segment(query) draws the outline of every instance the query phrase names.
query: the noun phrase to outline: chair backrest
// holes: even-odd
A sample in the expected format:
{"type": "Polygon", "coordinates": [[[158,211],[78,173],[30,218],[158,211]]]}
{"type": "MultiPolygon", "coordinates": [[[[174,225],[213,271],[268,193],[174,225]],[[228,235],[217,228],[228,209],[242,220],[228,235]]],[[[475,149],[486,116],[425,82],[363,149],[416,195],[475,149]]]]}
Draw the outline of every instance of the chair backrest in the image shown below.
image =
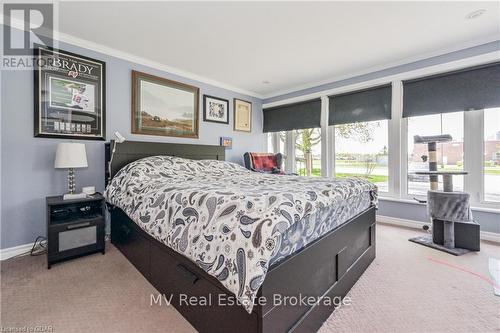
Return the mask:
{"type": "Polygon", "coordinates": [[[282,166],[283,155],[280,153],[275,154],[271,153],[260,153],[246,152],[244,156],[245,167],[250,170],[254,171],[265,172],[282,171],[281,164],[282,166]]]}

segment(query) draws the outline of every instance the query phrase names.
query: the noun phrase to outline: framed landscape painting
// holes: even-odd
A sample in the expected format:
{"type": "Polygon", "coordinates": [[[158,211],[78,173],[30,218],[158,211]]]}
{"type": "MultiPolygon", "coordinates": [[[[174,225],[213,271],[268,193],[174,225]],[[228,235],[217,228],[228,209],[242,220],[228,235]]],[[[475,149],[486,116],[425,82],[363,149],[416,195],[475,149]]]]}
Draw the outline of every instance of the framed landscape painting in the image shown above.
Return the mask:
{"type": "Polygon", "coordinates": [[[34,137],[97,140],[105,140],[105,62],[72,53],[43,46],[37,46],[35,50],[35,57],[37,66],[34,67],[34,137]]]}
{"type": "Polygon", "coordinates": [[[251,103],[243,100],[238,99],[234,99],[234,130],[239,131],[247,132],[251,132],[252,105],[251,103]]]}
{"type": "Polygon", "coordinates": [[[137,134],[167,136],[191,138],[198,138],[198,112],[199,88],[178,82],[136,71],[132,71],[132,133],[137,134]]]}
{"type": "Polygon", "coordinates": [[[203,120],[207,122],[213,122],[218,123],[229,124],[229,101],[224,99],[206,95],[203,96],[204,109],[203,116],[203,120]]]}

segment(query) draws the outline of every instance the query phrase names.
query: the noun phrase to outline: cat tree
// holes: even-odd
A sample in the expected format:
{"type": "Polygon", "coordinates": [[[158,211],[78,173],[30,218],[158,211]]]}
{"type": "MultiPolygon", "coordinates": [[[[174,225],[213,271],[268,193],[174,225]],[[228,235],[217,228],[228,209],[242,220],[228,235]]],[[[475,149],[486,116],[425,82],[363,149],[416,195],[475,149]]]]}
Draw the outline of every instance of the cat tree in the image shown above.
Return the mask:
{"type": "Polygon", "coordinates": [[[427,194],[427,201],[418,201],[427,203],[427,210],[432,222],[432,235],[419,236],[409,239],[410,241],[456,255],[461,255],[470,251],[479,251],[480,247],[479,230],[479,225],[473,220],[470,208],[470,197],[468,193],[464,192],[453,191],[453,175],[467,175],[467,171],[437,171],[437,143],[452,141],[451,135],[425,136],[420,136],[416,135],[414,138],[414,144],[427,144],[428,150],[428,155],[423,155],[422,159],[425,163],[428,159],[429,171],[420,171],[413,173],[417,175],[428,175],[430,182],[430,189],[427,194]],[[443,177],[443,191],[439,191],[439,176],[443,177]]]}

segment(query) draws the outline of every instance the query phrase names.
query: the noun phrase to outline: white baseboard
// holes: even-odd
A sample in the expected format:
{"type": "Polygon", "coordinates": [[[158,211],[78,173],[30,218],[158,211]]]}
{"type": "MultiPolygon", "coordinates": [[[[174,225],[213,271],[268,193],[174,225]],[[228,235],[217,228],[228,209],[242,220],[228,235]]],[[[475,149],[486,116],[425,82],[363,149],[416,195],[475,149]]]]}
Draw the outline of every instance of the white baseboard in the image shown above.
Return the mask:
{"type": "MultiPolygon", "coordinates": [[[[411,220],[403,219],[392,217],[387,216],[377,215],[376,220],[378,222],[393,225],[411,228],[414,229],[420,229],[420,231],[425,224],[431,226],[431,222],[426,222],[411,220]]],[[[500,234],[492,232],[480,231],[480,239],[493,242],[500,243],[500,234]]]]}
{"type": "Polygon", "coordinates": [[[500,234],[491,232],[481,231],[480,234],[481,239],[484,240],[497,243],[500,243],[500,234]]]}
{"type": "Polygon", "coordinates": [[[32,248],[34,243],[28,243],[30,244],[26,244],[8,248],[2,249],[0,249],[0,259],[1,261],[23,254],[28,254],[31,249],[32,248]]]}
{"type": "Polygon", "coordinates": [[[414,229],[420,229],[420,231],[425,224],[429,225],[430,227],[431,223],[429,222],[416,221],[414,220],[402,219],[393,217],[380,215],[377,214],[376,219],[377,222],[394,225],[406,227],[414,229]]]}

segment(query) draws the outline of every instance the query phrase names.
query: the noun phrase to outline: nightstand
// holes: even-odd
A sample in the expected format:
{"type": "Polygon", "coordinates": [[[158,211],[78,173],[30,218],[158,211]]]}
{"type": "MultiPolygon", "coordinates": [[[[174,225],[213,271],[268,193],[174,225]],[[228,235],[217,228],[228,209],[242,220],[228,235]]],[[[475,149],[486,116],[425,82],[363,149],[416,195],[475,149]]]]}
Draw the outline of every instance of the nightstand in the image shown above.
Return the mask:
{"type": "Polygon", "coordinates": [[[63,200],[63,196],[54,196],[46,198],[47,221],[47,241],[48,245],[47,258],[47,265],[49,270],[54,263],[93,253],[100,252],[105,253],[105,207],[104,198],[101,194],[96,194],[83,199],[63,200]]]}

